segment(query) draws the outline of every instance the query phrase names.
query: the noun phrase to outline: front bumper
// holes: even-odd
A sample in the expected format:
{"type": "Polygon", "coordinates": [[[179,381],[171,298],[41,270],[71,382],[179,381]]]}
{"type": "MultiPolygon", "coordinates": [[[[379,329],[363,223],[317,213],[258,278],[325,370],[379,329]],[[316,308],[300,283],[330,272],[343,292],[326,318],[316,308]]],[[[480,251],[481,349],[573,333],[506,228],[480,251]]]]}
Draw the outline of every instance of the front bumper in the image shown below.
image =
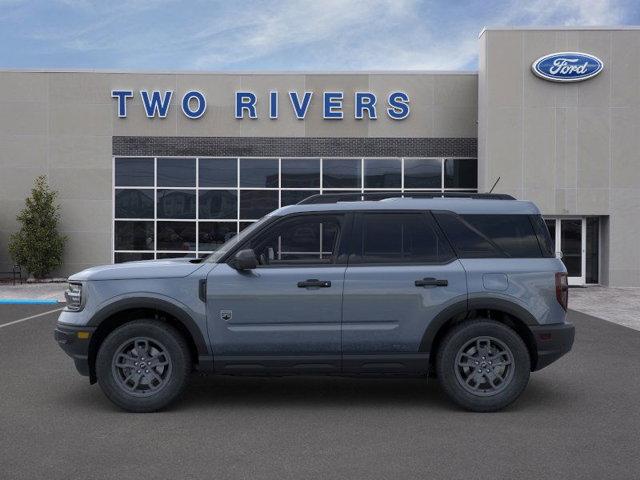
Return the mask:
{"type": "Polygon", "coordinates": [[[575,331],[574,325],[569,322],[565,323],[539,326],[532,326],[531,330],[534,337],[537,353],[537,360],[534,366],[533,371],[539,370],[549,365],[571,350],[574,341],[575,331]]]}
{"type": "Polygon", "coordinates": [[[96,327],[76,326],[58,323],[54,331],[54,337],[58,344],[74,361],[76,368],[81,375],[89,376],[90,372],[88,356],[90,342],[96,327]]]}

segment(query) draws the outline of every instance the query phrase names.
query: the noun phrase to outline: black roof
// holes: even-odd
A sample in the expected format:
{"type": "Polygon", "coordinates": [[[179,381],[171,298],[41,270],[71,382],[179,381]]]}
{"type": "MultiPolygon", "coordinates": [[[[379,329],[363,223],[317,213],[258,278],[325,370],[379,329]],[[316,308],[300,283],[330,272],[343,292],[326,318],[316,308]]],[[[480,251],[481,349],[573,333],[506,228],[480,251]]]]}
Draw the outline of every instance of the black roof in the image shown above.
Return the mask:
{"type": "Polygon", "coordinates": [[[376,192],[356,193],[349,192],[343,193],[316,194],[308,197],[299,202],[298,205],[311,204],[333,203],[355,201],[370,201],[383,200],[389,198],[466,198],[488,200],[516,200],[511,195],[503,194],[477,193],[449,192],[376,192]]]}

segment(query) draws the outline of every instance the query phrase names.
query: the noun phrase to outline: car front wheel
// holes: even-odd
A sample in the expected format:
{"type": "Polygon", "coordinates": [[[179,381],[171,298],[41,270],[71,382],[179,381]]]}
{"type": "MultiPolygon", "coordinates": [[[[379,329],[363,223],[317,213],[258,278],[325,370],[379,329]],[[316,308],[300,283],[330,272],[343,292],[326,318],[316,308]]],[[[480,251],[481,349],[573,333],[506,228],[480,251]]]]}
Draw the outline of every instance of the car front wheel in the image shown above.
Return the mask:
{"type": "Polygon", "coordinates": [[[151,320],[136,320],[117,328],[106,337],[99,349],[96,361],[96,372],[99,385],[107,397],[116,405],[126,410],[134,412],[152,412],[166,407],[180,395],[186,386],[191,369],[190,353],[185,340],[177,330],[165,323],[151,320]]]}
{"type": "Polygon", "coordinates": [[[436,360],[436,368],[439,381],[446,394],[457,404],[468,410],[480,412],[498,411],[516,400],[524,390],[528,382],[530,373],[530,358],[526,345],[516,332],[504,324],[491,320],[478,319],[464,322],[451,329],[442,341],[436,360]]]}

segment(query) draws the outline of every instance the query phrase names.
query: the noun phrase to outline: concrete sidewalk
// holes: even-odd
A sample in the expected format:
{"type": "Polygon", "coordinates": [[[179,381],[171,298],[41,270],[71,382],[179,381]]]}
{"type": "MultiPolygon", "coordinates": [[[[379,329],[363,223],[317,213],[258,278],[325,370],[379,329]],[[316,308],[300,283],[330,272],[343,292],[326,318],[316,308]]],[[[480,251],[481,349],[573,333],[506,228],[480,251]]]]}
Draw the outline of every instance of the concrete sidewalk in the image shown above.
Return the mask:
{"type": "Polygon", "coordinates": [[[591,286],[584,288],[571,288],[569,292],[569,309],[575,310],[596,317],[640,331],[640,288],[605,287],[599,286],[591,286]]]}
{"type": "Polygon", "coordinates": [[[28,302],[29,301],[43,301],[47,300],[64,302],[64,291],[67,285],[66,282],[55,283],[19,284],[15,285],[7,284],[0,284],[0,302],[12,300],[28,302]]]}

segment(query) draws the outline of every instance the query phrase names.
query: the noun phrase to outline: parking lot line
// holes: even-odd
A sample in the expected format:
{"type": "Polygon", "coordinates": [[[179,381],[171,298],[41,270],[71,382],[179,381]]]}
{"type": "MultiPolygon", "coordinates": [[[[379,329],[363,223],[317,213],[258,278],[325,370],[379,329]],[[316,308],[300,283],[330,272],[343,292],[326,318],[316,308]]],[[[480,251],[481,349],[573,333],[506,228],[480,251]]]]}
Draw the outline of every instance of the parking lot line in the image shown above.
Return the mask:
{"type": "Polygon", "coordinates": [[[19,323],[32,319],[43,316],[62,310],[65,307],[63,307],[51,310],[30,316],[12,321],[4,324],[0,325],[0,328],[2,328],[19,323]]]}

